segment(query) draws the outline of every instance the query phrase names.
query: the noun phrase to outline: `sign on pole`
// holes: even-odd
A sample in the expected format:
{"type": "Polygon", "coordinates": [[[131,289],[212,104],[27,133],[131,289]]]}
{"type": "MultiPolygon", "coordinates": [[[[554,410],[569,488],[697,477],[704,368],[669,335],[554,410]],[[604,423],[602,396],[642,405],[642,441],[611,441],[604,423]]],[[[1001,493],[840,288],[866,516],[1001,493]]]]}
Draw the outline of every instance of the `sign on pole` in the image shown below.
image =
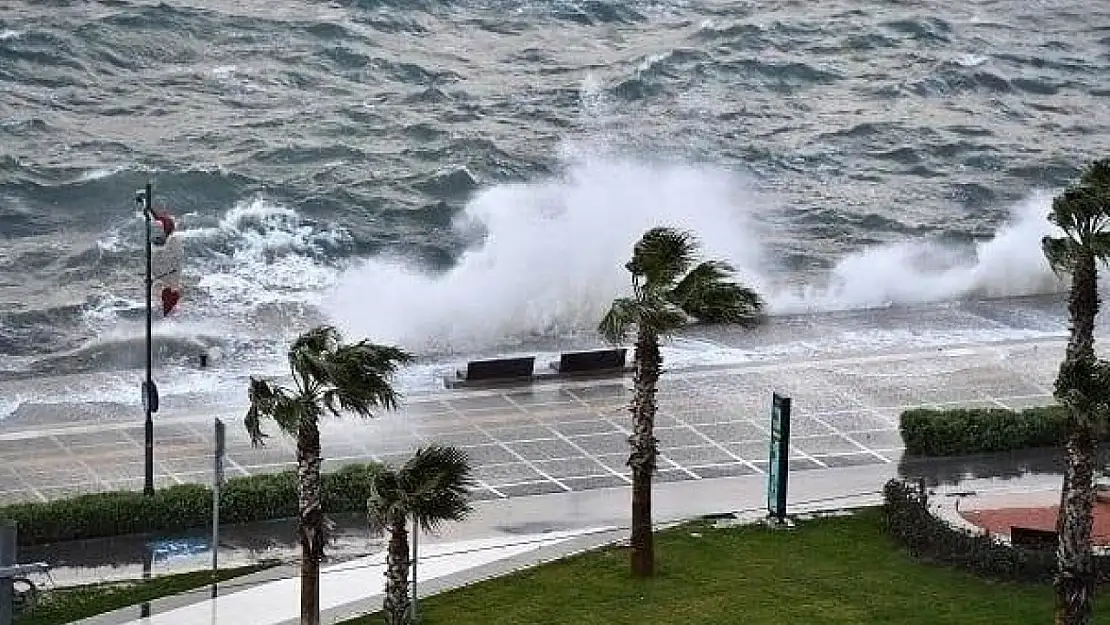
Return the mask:
{"type": "Polygon", "coordinates": [[[772,399],[770,447],[768,465],[767,507],[770,515],[780,522],[786,517],[789,451],[791,399],[773,392],[772,399]]]}

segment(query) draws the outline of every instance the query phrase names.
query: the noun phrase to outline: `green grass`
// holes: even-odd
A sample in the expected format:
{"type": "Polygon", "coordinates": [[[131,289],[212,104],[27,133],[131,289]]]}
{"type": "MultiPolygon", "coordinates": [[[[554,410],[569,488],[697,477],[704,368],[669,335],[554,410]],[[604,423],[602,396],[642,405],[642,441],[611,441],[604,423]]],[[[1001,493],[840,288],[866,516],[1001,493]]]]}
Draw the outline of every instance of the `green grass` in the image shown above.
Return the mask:
{"type": "MultiPolygon", "coordinates": [[[[15,625],[60,625],[171,595],[206,586],[212,583],[213,577],[210,571],[197,571],[186,573],[154,577],[148,580],[141,580],[95,584],[49,590],[40,590],[38,604],[31,614],[18,616],[15,620],[15,625]]],[[[265,563],[219,570],[215,581],[223,581],[268,568],[272,564],[265,563]]]]}
{"type": "MultiPolygon", "coordinates": [[[[900,551],[881,530],[879,511],[875,508],[853,516],[806,521],[793,530],[772,530],[757,526],[717,529],[704,524],[692,524],[657,535],[658,576],[649,580],[629,579],[627,551],[615,548],[604,549],[428,598],[420,603],[424,625],[714,625],[718,624],[771,625],[902,625],[1039,624],[1052,622],[1051,587],[986,581],[960,571],[919,563],[900,551]]],[[[346,625],[383,623],[380,614],[350,621],[346,625]]],[[[1110,615],[1101,615],[1094,622],[1110,625],[1110,615]]]]}

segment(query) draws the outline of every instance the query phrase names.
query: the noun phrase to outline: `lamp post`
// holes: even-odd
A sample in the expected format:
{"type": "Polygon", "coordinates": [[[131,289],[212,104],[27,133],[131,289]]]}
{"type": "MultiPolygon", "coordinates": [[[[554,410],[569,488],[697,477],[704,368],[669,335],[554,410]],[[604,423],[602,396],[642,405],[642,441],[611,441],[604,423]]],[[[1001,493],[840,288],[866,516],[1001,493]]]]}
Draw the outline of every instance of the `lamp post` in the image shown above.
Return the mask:
{"type": "Polygon", "coordinates": [[[146,350],[146,375],[142,387],[142,399],[145,413],[144,438],[145,461],[144,466],[144,494],[151,497],[154,493],[153,463],[153,428],[152,413],[157,410],[157,391],[152,378],[153,359],[152,352],[152,293],[153,289],[151,232],[153,212],[152,195],[152,184],[148,182],[143,190],[137,192],[136,201],[142,208],[145,221],[145,242],[146,268],[145,272],[146,310],[145,346],[146,350]]]}

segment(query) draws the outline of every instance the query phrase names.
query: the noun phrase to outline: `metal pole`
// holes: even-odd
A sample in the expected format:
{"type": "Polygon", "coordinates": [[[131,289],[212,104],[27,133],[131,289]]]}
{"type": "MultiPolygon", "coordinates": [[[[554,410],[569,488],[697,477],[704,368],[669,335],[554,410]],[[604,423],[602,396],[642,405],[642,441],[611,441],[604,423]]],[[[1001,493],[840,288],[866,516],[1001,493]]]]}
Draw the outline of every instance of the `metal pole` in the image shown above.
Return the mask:
{"type": "Polygon", "coordinates": [[[412,573],[412,590],[411,613],[411,619],[414,624],[419,622],[418,614],[417,581],[418,548],[419,526],[415,517],[413,521],[412,538],[412,561],[411,565],[412,573]]]}
{"type": "MultiPolygon", "coordinates": [[[[17,525],[13,522],[0,522],[0,567],[16,565],[17,535],[17,525]]],[[[11,577],[0,578],[0,625],[12,625],[13,619],[14,585],[11,577]]]]}
{"type": "MultiPolygon", "coordinates": [[[[152,577],[153,553],[153,546],[149,543],[144,543],[142,578],[144,580],[148,580],[152,577]]],[[[151,615],[151,604],[149,600],[140,605],[140,618],[149,618],[151,615]]]]}
{"type": "Polygon", "coordinates": [[[220,505],[221,488],[224,475],[223,457],[225,452],[225,426],[218,417],[215,421],[215,442],[213,488],[213,507],[211,548],[212,552],[211,563],[213,580],[212,589],[212,597],[215,598],[217,594],[217,587],[215,581],[218,568],[218,548],[220,505]]]}
{"type": "Polygon", "coordinates": [[[145,432],[144,444],[145,454],[145,467],[144,494],[149,496],[154,494],[153,461],[153,444],[152,397],[153,390],[152,370],[153,366],[152,345],[152,292],[153,288],[152,265],[151,229],[152,209],[152,184],[148,182],[145,188],[144,205],[146,266],[145,279],[146,301],[146,380],[144,388],[145,432]]]}

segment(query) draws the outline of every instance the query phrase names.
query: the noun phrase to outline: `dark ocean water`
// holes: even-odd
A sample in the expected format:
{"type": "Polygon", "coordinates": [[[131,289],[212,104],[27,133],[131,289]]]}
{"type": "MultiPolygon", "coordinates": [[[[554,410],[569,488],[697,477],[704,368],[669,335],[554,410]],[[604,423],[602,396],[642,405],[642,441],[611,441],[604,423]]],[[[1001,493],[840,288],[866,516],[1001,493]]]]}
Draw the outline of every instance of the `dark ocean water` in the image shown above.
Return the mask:
{"type": "Polygon", "coordinates": [[[588,334],[606,303],[623,287],[621,264],[639,232],[660,222],[694,229],[712,253],[732,260],[781,313],[1046,293],[1058,288],[1037,249],[1052,192],[1073,179],[1085,161],[1110,155],[1110,3],[1082,1],[598,1],[433,0],[313,2],[0,0],[0,337],[1,369],[46,372],[132,369],[141,341],[142,221],[133,204],[134,190],[153,180],[157,202],[177,215],[185,248],[185,297],[177,314],[156,324],[166,361],[185,363],[199,350],[218,344],[227,366],[241,370],[273,364],[288,338],[311,323],[330,320],[353,334],[402,343],[433,360],[453,352],[510,350],[524,340],[588,334]]]}

